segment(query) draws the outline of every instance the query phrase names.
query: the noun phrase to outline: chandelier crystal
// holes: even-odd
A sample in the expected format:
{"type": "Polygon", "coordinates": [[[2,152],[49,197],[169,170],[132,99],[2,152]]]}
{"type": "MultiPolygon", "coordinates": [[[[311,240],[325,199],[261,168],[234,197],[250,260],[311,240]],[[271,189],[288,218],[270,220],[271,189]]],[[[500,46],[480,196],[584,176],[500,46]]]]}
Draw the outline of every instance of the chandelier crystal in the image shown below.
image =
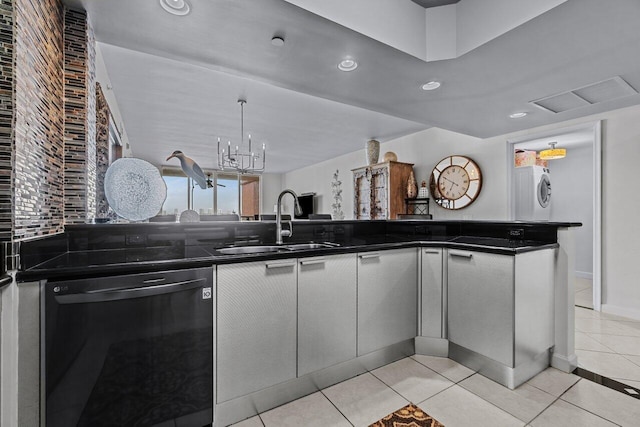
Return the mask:
{"type": "Polygon", "coordinates": [[[262,153],[253,150],[250,133],[248,136],[248,150],[244,150],[244,106],[247,100],[239,99],[238,102],[241,108],[241,135],[240,144],[233,149],[230,140],[225,148],[223,143],[222,149],[220,138],[217,139],[218,147],[218,167],[222,170],[234,170],[241,174],[261,174],[265,170],[266,149],[266,145],[262,143],[262,153]]]}

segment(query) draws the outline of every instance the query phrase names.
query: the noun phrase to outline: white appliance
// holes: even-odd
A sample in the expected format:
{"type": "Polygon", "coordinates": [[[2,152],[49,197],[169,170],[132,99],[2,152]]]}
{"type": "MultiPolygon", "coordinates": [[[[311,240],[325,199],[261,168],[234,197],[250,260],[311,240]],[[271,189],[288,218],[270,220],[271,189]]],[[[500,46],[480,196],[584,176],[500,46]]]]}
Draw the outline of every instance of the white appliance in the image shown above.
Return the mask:
{"type": "Polygon", "coordinates": [[[551,193],[551,186],[549,169],[538,165],[518,167],[514,169],[515,184],[515,220],[530,220],[537,221],[550,219],[551,193]]]}

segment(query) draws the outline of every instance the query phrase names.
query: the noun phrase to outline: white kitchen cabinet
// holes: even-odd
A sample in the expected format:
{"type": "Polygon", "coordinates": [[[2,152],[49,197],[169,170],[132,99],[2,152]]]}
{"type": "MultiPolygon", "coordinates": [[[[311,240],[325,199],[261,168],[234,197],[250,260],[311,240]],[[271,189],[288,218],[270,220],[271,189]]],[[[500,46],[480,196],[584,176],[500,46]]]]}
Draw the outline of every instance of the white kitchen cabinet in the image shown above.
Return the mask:
{"type": "Polygon", "coordinates": [[[413,338],[417,335],[417,314],[418,300],[417,296],[418,272],[418,250],[413,248],[360,253],[358,255],[358,356],[363,355],[402,341],[413,338]]]}
{"type": "Polygon", "coordinates": [[[553,248],[514,255],[504,255],[471,251],[449,250],[447,266],[448,286],[448,338],[450,342],[512,368],[531,362],[553,346],[553,248]]]}
{"type": "Polygon", "coordinates": [[[443,338],[443,323],[442,319],[443,311],[443,248],[420,248],[421,258],[421,320],[420,335],[426,337],[439,338],[443,338]]]}
{"type": "Polygon", "coordinates": [[[330,256],[305,258],[298,259],[298,377],[357,357],[356,356],[356,253],[330,256]]]}
{"type": "Polygon", "coordinates": [[[296,377],[296,355],[297,347],[296,338],[297,276],[296,259],[289,259],[261,262],[252,262],[217,266],[217,353],[216,357],[217,375],[217,401],[222,402],[260,390],[296,377]]]}
{"type": "Polygon", "coordinates": [[[514,264],[514,256],[469,251],[449,250],[448,257],[448,335],[449,341],[490,358],[508,366],[513,366],[514,264]]]}

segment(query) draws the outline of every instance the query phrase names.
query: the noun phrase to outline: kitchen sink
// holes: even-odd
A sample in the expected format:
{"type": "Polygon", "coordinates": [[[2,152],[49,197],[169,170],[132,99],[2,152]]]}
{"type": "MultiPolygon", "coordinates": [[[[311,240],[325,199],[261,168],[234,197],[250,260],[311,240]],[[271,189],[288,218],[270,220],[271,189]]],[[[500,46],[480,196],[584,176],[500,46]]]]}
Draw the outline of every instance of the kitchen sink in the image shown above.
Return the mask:
{"type": "Polygon", "coordinates": [[[304,243],[300,244],[289,244],[284,246],[286,249],[291,250],[299,250],[314,249],[329,248],[338,246],[340,246],[336,244],[320,243],[304,243]]]}
{"type": "Polygon", "coordinates": [[[306,250],[328,248],[339,246],[338,244],[328,243],[301,243],[299,244],[277,245],[265,245],[243,246],[223,248],[217,249],[217,252],[224,255],[230,255],[253,254],[266,253],[284,251],[306,250]]]}
{"type": "Polygon", "coordinates": [[[217,253],[218,252],[225,255],[246,254],[264,253],[271,252],[277,252],[283,249],[283,246],[269,245],[265,245],[263,246],[249,246],[233,247],[217,249],[217,253]]]}

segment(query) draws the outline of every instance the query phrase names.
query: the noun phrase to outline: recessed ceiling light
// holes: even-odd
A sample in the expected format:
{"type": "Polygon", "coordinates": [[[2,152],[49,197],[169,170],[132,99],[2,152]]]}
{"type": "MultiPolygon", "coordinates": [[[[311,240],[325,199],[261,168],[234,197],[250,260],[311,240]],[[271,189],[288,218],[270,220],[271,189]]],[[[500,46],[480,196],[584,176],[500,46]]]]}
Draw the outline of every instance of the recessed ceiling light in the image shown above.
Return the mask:
{"type": "Polygon", "coordinates": [[[514,119],[521,118],[522,118],[528,115],[528,113],[526,112],[517,112],[509,115],[509,117],[514,119]]]}
{"type": "Polygon", "coordinates": [[[358,63],[354,60],[350,58],[345,58],[345,59],[341,61],[338,65],[339,70],[347,72],[355,70],[358,67],[358,63]]]}
{"type": "Polygon", "coordinates": [[[279,36],[274,36],[271,40],[271,44],[274,46],[279,47],[283,46],[285,43],[284,38],[279,36]]]}
{"type": "Polygon", "coordinates": [[[166,11],[174,15],[182,16],[187,15],[190,11],[190,5],[187,0],[159,0],[161,7],[166,11]]]}
{"type": "Polygon", "coordinates": [[[437,81],[429,81],[421,86],[422,90],[428,91],[437,89],[438,88],[441,86],[441,83],[437,81]]]}

